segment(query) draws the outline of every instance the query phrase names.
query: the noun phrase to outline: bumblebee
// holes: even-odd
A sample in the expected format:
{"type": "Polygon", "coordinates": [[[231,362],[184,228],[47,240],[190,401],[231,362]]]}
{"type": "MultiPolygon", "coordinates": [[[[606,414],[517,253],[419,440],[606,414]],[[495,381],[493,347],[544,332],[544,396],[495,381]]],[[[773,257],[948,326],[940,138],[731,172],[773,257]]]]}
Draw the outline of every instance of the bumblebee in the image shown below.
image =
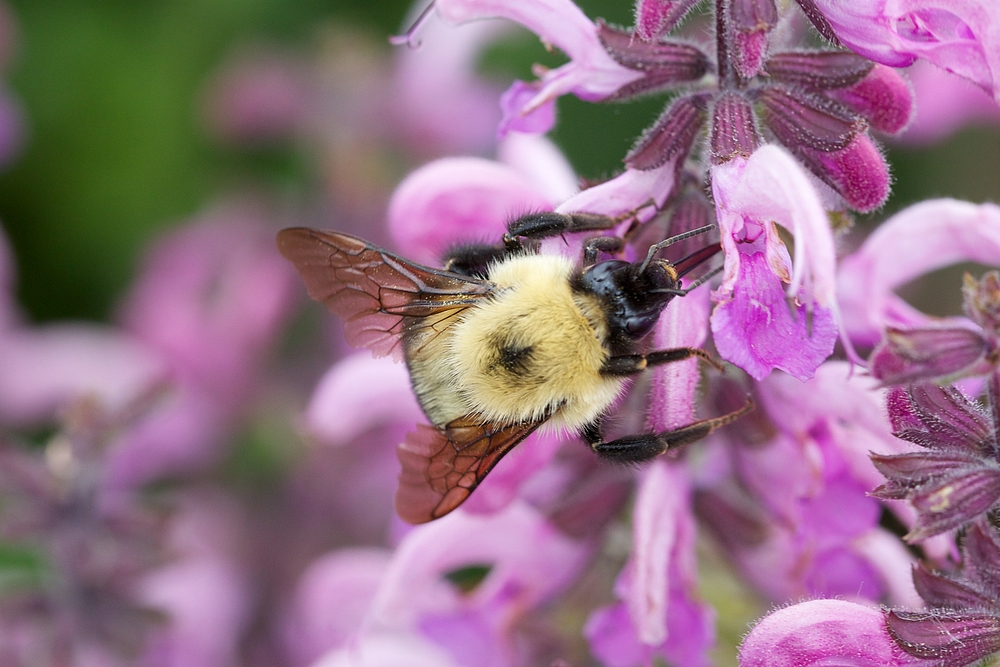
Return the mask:
{"type": "Polygon", "coordinates": [[[506,453],[544,423],[578,432],[598,455],[617,462],[640,462],[697,440],[753,409],[751,403],[723,417],[701,420],[667,432],[638,434],[606,442],[602,435],[602,420],[630,377],[652,366],[698,357],[721,370],[721,365],[702,350],[690,347],[637,353],[638,341],[652,329],[669,301],[703,282],[682,290],[680,279],[721,250],[715,242],[674,263],[654,257],[659,249],[712,228],[708,226],[655,244],[641,263],[598,257],[621,250],[625,241],[616,236],[596,236],[585,242],[581,266],[561,255],[538,254],[539,239],[571,232],[609,229],[624,219],[594,214],[545,212],[525,215],[511,221],[500,245],[467,245],[447,254],[443,270],[421,266],[348,234],[301,228],[285,229],[278,234],[278,249],[301,273],[310,296],[344,319],[348,343],[406,362],[416,396],[430,423],[409,434],[397,450],[402,467],[396,499],[397,513],[409,523],[423,523],[443,516],[460,505],[506,453]]]}

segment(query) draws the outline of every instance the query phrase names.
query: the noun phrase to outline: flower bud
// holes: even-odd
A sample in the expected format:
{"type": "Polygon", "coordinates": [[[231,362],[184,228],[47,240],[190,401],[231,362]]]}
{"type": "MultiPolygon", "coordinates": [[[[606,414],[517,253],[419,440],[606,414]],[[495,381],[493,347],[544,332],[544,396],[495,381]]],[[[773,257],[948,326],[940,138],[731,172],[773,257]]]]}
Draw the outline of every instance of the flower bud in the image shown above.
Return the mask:
{"type": "Polygon", "coordinates": [[[864,127],[843,108],[824,97],[773,86],[763,90],[759,97],[764,109],[763,120],[780,141],[793,150],[804,148],[827,152],[845,149],[864,127]]]}
{"type": "Polygon", "coordinates": [[[914,108],[912,93],[909,84],[895,69],[876,64],[865,77],[849,87],[829,92],[832,97],[845,104],[865,118],[876,130],[890,134],[898,133],[907,126],[913,114],[914,108]]]}
{"type": "Polygon", "coordinates": [[[670,105],[653,126],[640,139],[624,160],[628,167],[639,170],[651,170],[662,166],[671,160],[679,160],[678,164],[682,163],[706,119],[706,112],[703,98],[696,96],[688,96],[676,100],[670,105]]]}
{"type": "Polygon", "coordinates": [[[811,170],[835,190],[845,201],[850,208],[860,212],[870,212],[882,205],[888,196],[890,187],[890,178],[886,162],[874,143],[867,134],[859,134],[843,149],[826,152],[805,147],[798,149],[797,154],[811,170]]]}
{"type": "Polygon", "coordinates": [[[710,141],[713,164],[721,164],[738,156],[749,157],[759,145],[760,138],[755,126],[753,110],[748,100],[739,93],[729,92],[718,98],[714,106],[710,141]]]}
{"type": "Polygon", "coordinates": [[[988,372],[991,365],[978,363],[984,361],[988,350],[987,342],[978,331],[969,328],[955,327],[930,327],[910,330],[889,328],[884,339],[874,350],[869,360],[869,369],[873,376],[886,384],[901,384],[945,378],[953,378],[988,372]]]}
{"type": "Polygon", "coordinates": [[[662,41],[651,43],[635,40],[630,33],[609,26],[599,19],[597,25],[598,37],[608,54],[620,65],[644,73],[643,78],[627,83],[607,99],[624,99],[679,83],[699,80],[707,71],[709,64],[707,56],[699,49],[689,44],[662,41]]]}
{"type": "Polygon", "coordinates": [[[862,56],[847,51],[817,51],[815,52],[786,52],[773,55],[768,59],[766,67],[768,76],[773,80],[814,90],[830,90],[854,85],[863,79],[873,69],[873,63],[862,56]]]}
{"type": "Polygon", "coordinates": [[[645,42],[654,42],[674,29],[689,11],[697,4],[698,0],[637,0],[636,4],[635,35],[645,42]]]}
{"type": "Polygon", "coordinates": [[[769,33],[777,25],[778,15],[774,0],[731,0],[730,15],[733,42],[732,55],[734,66],[743,78],[750,79],[757,75],[761,70],[768,47],[769,33]]]}

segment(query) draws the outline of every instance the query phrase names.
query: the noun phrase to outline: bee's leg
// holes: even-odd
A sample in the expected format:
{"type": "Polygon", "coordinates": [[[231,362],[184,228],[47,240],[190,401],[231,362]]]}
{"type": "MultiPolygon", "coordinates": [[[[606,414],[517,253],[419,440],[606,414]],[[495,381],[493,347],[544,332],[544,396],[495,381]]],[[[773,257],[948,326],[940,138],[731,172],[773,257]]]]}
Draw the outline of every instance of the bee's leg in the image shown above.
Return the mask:
{"type": "Polygon", "coordinates": [[[487,278],[488,268],[490,264],[507,256],[509,252],[504,247],[485,244],[466,244],[453,247],[442,257],[444,269],[451,272],[472,277],[487,278]]]}
{"type": "Polygon", "coordinates": [[[517,250],[521,248],[521,237],[532,239],[539,239],[567,233],[609,229],[620,223],[620,219],[602,214],[580,213],[537,212],[520,216],[508,224],[508,231],[503,238],[504,245],[511,250],[517,250]]]}
{"type": "Polygon", "coordinates": [[[697,348],[676,348],[672,349],[651,351],[645,354],[634,354],[620,355],[609,357],[600,371],[605,375],[622,376],[633,375],[643,371],[649,367],[694,358],[699,358],[721,372],[725,371],[724,366],[705,351],[697,348]]]}
{"type": "Polygon", "coordinates": [[[599,256],[600,252],[611,253],[619,252],[624,245],[624,240],[616,236],[598,236],[589,239],[584,243],[583,258],[583,268],[588,268],[596,264],[599,256]]]}
{"type": "Polygon", "coordinates": [[[601,436],[599,421],[584,427],[583,436],[594,451],[604,458],[621,463],[634,463],[649,460],[671,449],[675,449],[702,439],[718,428],[732,422],[751,411],[755,405],[748,396],[746,404],[739,409],[724,416],[696,421],[692,423],[672,430],[659,433],[650,433],[627,436],[606,443],[601,436]]]}

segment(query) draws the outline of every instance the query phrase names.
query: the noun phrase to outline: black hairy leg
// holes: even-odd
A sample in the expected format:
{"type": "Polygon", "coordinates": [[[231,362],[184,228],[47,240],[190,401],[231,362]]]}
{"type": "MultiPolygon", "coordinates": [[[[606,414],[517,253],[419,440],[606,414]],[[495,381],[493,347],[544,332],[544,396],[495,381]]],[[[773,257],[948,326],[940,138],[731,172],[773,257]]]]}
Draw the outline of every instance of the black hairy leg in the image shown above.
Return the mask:
{"type": "Polygon", "coordinates": [[[619,251],[624,247],[625,241],[621,237],[613,236],[598,236],[586,240],[584,244],[583,255],[583,268],[586,269],[596,264],[601,252],[613,254],[619,251]]]}
{"type": "Polygon", "coordinates": [[[453,247],[442,257],[443,268],[447,271],[461,275],[486,279],[488,275],[488,268],[491,264],[508,256],[509,252],[505,247],[501,246],[485,244],[466,244],[453,247]]]}
{"type": "Polygon", "coordinates": [[[674,348],[672,349],[651,351],[644,354],[628,354],[611,356],[607,360],[601,370],[601,374],[616,376],[625,376],[637,374],[650,367],[695,358],[700,359],[720,372],[724,372],[724,366],[705,351],[697,348],[674,348]]]}
{"type": "Polygon", "coordinates": [[[631,218],[635,221],[639,211],[653,204],[653,201],[617,216],[580,212],[572,213],[544,212],[532,213],[520,216],[508,224],[508,231],[503,238],[504,245],[511,251],[523,248],[521,238],[538,239],[569,233],[610,229],[631,218]]]}
{"type": "Polygon", "coordinates": [[[666,452],[695,442],[707,436],[714,430],[730,423],[754,409],[753,401],[748,397],[746,404],[737,410],[720,417],[700,420],[671,430],[658,433],[635,434],[605,442],[602,435],[600,419],[584,427],[582,433],[592,450],[603,458],[620,463],[636,463],[649,460],[666,452]]]}

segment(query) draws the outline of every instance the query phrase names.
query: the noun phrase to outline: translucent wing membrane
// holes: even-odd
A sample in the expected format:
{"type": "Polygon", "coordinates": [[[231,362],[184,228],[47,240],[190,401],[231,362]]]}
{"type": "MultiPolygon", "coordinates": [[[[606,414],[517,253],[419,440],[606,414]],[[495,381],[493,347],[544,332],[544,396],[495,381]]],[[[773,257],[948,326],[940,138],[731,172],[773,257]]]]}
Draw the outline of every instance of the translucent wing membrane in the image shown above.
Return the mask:
{"type": "Polygon", "coordinates": [[[456,508],[465,500],[503,456],[536,429],[543,421],[506,426],[479,423],[473,416],[454,420],[442,428],[418,424],[418,430],[407,435],[405,442],[400,445],[397,453],[402,466],[396,500],[396,510],[403,519],[411,523],[424,523],[443,516],[456,508]]]}
{"type": "Polygon", "coordinates": [[[443,321],[487,295],[494,288],[489,282],[415,264],[350,235],[302,228],[291,228],[279,233],[277,240],[279,251],[294,264],[304,279],[310,297],[325,304],[329,310],[344,320],[347,340],[352,346],[369,348],[376,356],[391,355],[398,360],[402,358],[401,335],[424,324],[439,330],[443,321]]]}

